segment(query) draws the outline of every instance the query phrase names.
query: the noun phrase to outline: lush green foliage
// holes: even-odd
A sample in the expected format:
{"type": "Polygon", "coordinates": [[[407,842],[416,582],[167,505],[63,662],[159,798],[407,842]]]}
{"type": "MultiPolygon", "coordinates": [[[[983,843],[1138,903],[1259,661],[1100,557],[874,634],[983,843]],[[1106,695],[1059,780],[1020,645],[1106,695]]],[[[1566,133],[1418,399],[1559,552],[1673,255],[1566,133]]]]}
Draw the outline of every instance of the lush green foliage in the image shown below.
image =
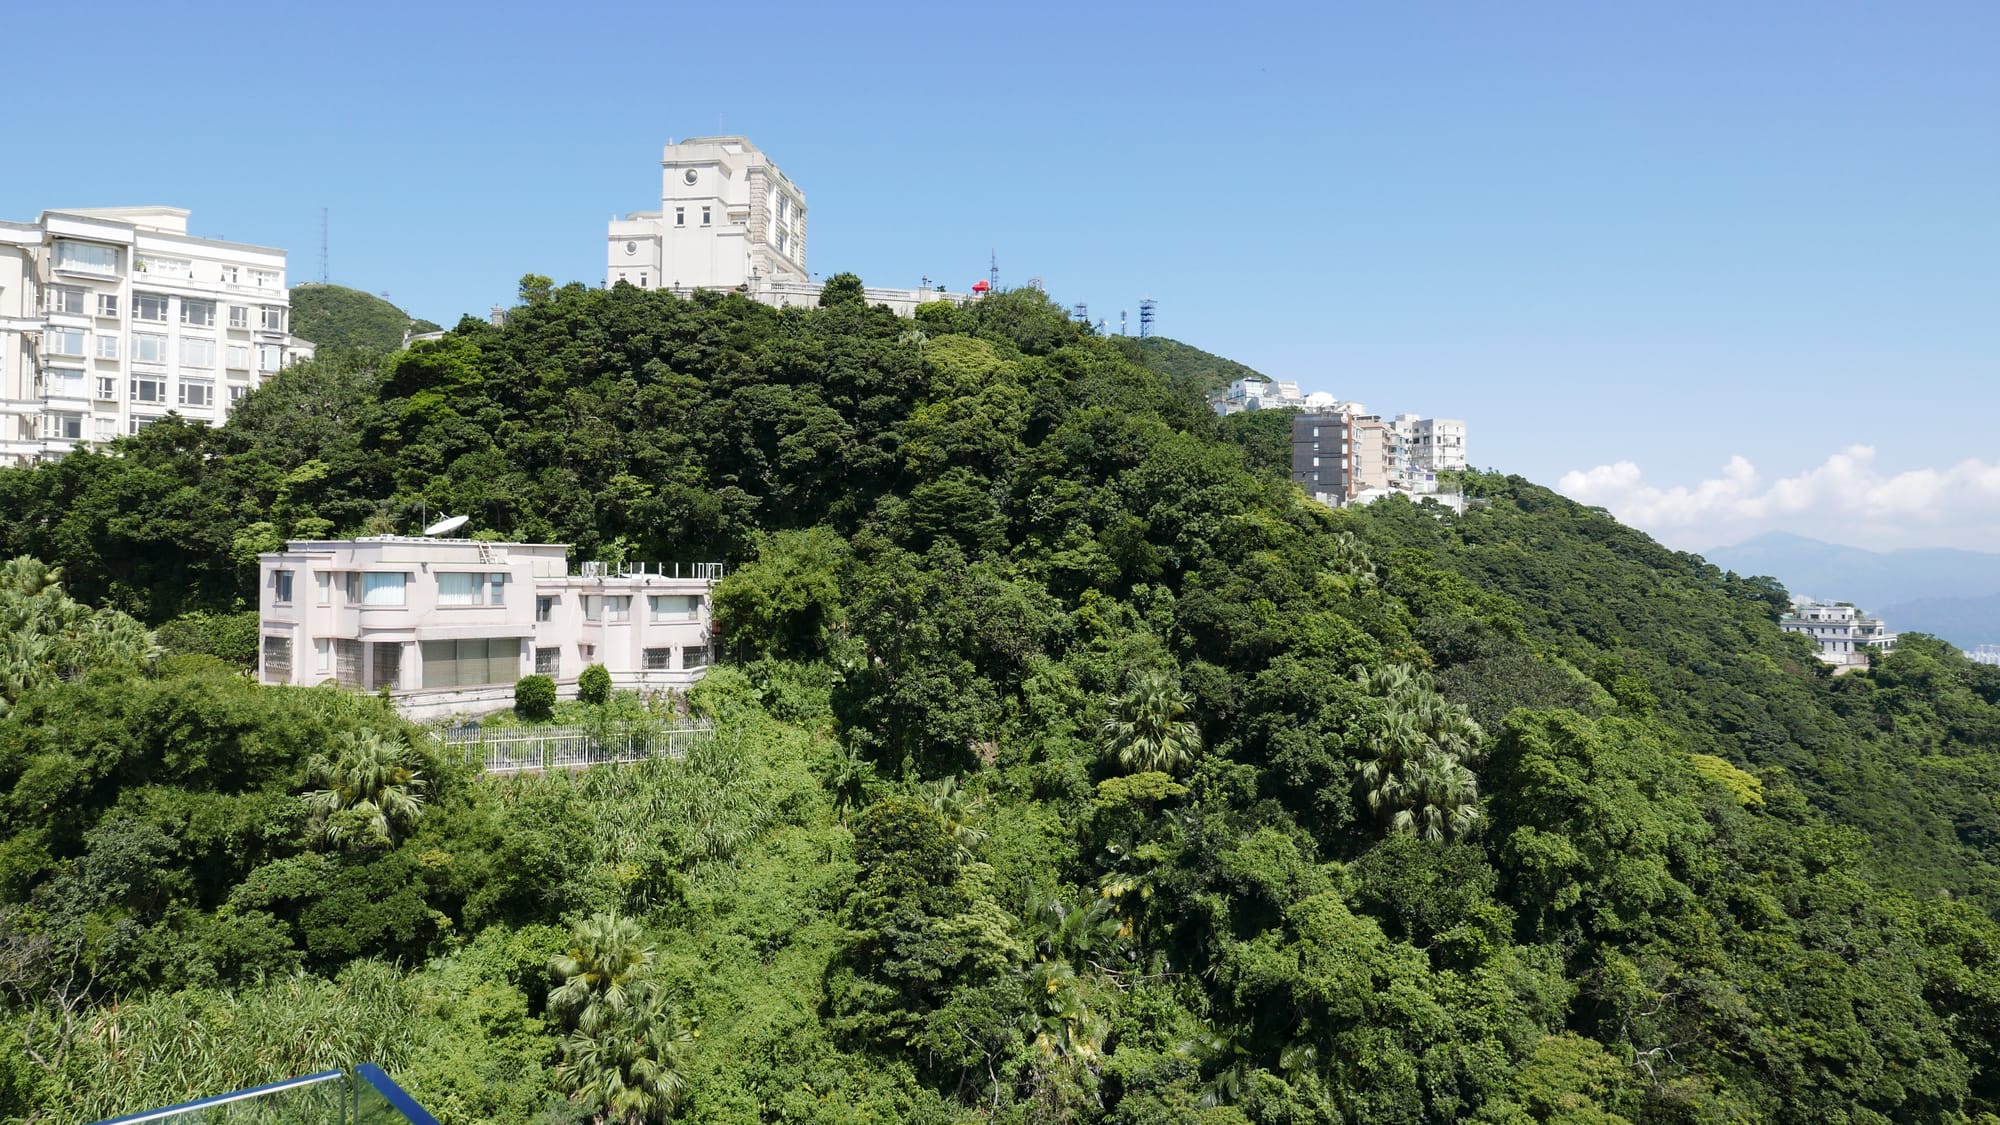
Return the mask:
{"type": "Polygon", "coordinates": [[[517,716],[529,722],[545,721],[552,718],[557,701],[557,686],[551,677],[537,674],[523,677],[516,683],[514,711],[517,716]]]}
{"type": "Polygon", "coordinates": [[[294,334],[320,345],[389,353],[402,347],[406,334],[437,331],[438,325],[415,319],[385,299],[356,289],[331,284],[305,283],[294,287],[290,292],[294,334]]]}
{"type": "MultiPolygon", "coordinates": [[[[476,322],[373,367],[348,357],[284,373],[220,432],[162,424],[102,455],[0,475],[3,546],[60,563],[67,591],[20,563],[0,599],[57,649],[15,663],[0,728],[0,1116],[78,1119],[373,1055],[449,1123],[549,1120],[1292,1122],[1985,1122],[2000,1102],[2000,674],[1917,637],[1867,672],[1835,679],[1770,621],[1778,590],[1677,554],[1524,481],[1474,473],[1467,488],[1490,503],[1460,517],[1395,501],[1337,514],[1309,503],[1272,471],[1265,445],[1028,291],[902,319],[845,298],[811,310],[533,283],[505,328],[476,322]],[[407,527],[418,505],[472,513],[493,534],[576,541],[595,556],[730,560],[714,604],[726,653],[690,701],[720,729],[684,759],[550,776],[476,778],[366,695],[255,686],[205,655],[161,660],[127,611],[201,635],[249,596],[243,567],[281,537],[407,527]]],[[[584,726],[649,714],[608,685],[557,713],[584,726]]]]}

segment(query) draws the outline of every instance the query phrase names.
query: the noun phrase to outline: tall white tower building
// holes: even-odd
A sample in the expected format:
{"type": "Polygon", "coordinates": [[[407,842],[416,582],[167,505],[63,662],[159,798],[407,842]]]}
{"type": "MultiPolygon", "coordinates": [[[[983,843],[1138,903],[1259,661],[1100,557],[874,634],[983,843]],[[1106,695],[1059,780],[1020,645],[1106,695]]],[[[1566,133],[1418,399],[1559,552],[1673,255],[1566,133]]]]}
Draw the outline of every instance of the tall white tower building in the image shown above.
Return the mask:
{"type": "Polygon", "coordinates": [[[46,211],[33,223],[0,222],[0,465],[18,466],[59,457],[83,444],[133,434],[172,411],[203,423],[217,424],[248,391],[293,361],[311,356],[313,345],[290,335],[285,251],[188,236],[186,210],[168,207],[127,207],[46,211]]]}
{"type": "Polygon", "coordinates": [[[645,289],[669,288],[684,293],[697,289],[758,291],[769,286],[810,283],[806,267],[807,209],[802,191],[763,153],[741,136],[695,138],[664,147],[660,211],[634,212],[609,223],[606,285],[623,281],[645,289]]]}

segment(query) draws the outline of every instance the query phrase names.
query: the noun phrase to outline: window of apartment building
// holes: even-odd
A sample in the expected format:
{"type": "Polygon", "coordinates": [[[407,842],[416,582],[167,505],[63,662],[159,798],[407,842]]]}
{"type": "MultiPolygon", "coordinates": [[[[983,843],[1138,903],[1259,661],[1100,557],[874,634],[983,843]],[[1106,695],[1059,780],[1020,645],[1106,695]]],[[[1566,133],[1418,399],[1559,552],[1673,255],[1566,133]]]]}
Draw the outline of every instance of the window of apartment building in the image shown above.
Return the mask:
{"type": "Polygon", "coordinates": [[[361,575],[361,603],[366,606],[402,606],[406,604],[407,574],[402,572],[387,573],[371,572],[361,575]]]}
{"type": "Polygon", "coordinates": [[[315,578],[317,593],[317,605],[330,605],[332,593],[332,572],[324,571],[316,571],[315,578]]]}
{"type": "Polygon", "coordinates": [[[691,620],[696,616],[700,600],[699,596],[691,595],[650,595],[648,599],[650,612],[650,620],[654,622],[666,622],[691,620]]]}
{"type": "Polygon", "coordinates": [[[101,274],[115,274],[118,269],[118,251],[116,247],[57,239],[54,248],[54,269],[101,274]]]}
{"type": "Polygon", "coordinates": [[[52,397],[80,399],[85,396],[86,381],[84,372],[79,369],[51,368],[46,370],[45,381],[45,394],[52,397]]]}
{"type": "Polygon", "coordinates": [[[560,647],[537,647],[535,651],[535,674],[552,677],[558,677],[560,668],[560,647]]]}
{"type": "Polygon", "coordinates": [[[165,295],[139,292],[134,292],[133,319],[164,323],[167,319],[168,299],[165,295]]]}
{"type": "Polygon", "coordinates": [[[589,622],[598,622],[602,620],[603,610],[603,597],[599,595],[583,595],[581,599],[584,621],[589,622]]]}
{"type": "Polygon", "coordinates": [[[248,370],[250,366],[250,350],[247,345],[227,345],[225,352],[225,359],[226,367],[231,370],[248,370]]]}
{"type": "Polygon", "coordinates": [[[285,315],[287,310],[281,306],[260,306],[260,326],[262,330],[274,332],[285,332],[285,315]]]}
{"type": "Polygon", "coordinates": [[[113,440],[116,435],[116,419],[104,418],[97,418],[95,422],[95,440],[105,442],[113,440]]]}
{"type": "Polygon", "coordinates": [[[517,638],[479,638],[422,642],[422,683],[425,688],[460,687],[511,683],[519,677],[520,643],[517,638]]]}
{"type": "Polygon", "coordinates": [[[788,254],[788,232],[780,231],[778,235],[778,249],[781,255],[788,254]]]}
{"type": "Polygon", "coordinates": [[[670,670],[672,652],[671,648],[661,647],[644,649],[642,667],[644,671],[663,671],[670,670]]]}
{"type": "Polygon", "coordinates": [[[127,427],[128,435],[136,435],[154,423],[160,420],[160,416],[150,415],[134,415],[128,418],[127,427]]]}
{"type": "Polygon", "coordinates": [[[596,646],[593,644],[579,644],[578,648],[580,656],[583,662],[587,664],[593,662],[595,658],[595,652],[596,646]]]}
{"type": "Polygon", "coordinates": [[[282,360],[282,350],[279,345],[267,344],[259,344],[257,348],[257,371],[266,373],[279,371],[282,360]]]}
{"type": "Polygon", "coordinates": [[[242,385],[229,385],[228,390],[228,404],[232,408],[246,396],[248,388],[242,385]]]}
{"type": "Polygon", "coordinates": [[[110,293],[101,293],[96,295],[96,315],[105,318],[116,318],[119,314],[119,295],[110,293]]]}
{"type": "Polygon", "coordinates": [[[289,637],[268,635],[263,638],[262,647],[266,683],[288,683],[291,676],[291,641],[289,637]]]}
{"type": "Polygon", "coordinates": [[[44,290],[44,309],[46,313],[53,314],[87,316],[87,291],[81,287],[63,286],[50,286],[44,290]]]}
{"type": "Polygon", "coordinates": [[[105,375],[96,377],[96,398],[101,401],[116,401],[118,377],[114,375],[105,375]]]}
{"type": "Polygon", "coordinates": [[[220,267],[220,280],[226,284],[238,284],[240,280],[240,273],[239,266],[225,264],[220,267]]]}
{"type": "Polygon", "coordinates": [[[711,226],[712,222],[712,208],[704,205],[701,209],[701,226],[706,227],[711,226]]]}
{"type": "Polygon", "coordinates": [[[788,217],[789,209],[789,197],[778,196],[777,211],[780,220],[784,220],[788,217]]]}
{"type": "Polygon", "coordinates": [[[675,223],[676,227],[684,227],[686,216],[684,207],[675,207],[675,223]]]}
{"type": "Polygon", "coordinates": [[[356,639],[337,639],[333,643],[335,665],[334,670],[338,684],[349,687],[360,687],[363,681],[363,643],[356,639]]]}
{"type": "Polygon", "coordinates": [[[607,596],[605,600],[605,620],[609,623],[626,623],[630,621],[631,596],[607,596]]]}
{"type": "Polygon", "coordinates": [[[272,572],[272,585],[274,602],[281,604],[288,604],[292,601],[294,572],[288,569],[277,569],[272,572]]]}
{"type": "Polygon", "coordinates": [[[216,349],[215,341],[204,338],[183,336],[179,342],[179,361],[181,366],[196,368],[211,368],[215,367],[216,349]]]}
{"type": "Polygon", "coordinates": [[[185,325],[196,327],[213,327],[215,320],[216,306],[214,301],[188,299],[183,297],[180,303],[180,322],[185,325]]]}
{"type": "Polygon", "coordinates": [[[314,638],[315,654],[315,669],[318,674],[324,675],[331,672],[333,667],[333,642],[331,638],[314,638]]]}
{"type": "Polygon", "coordinates": [[[185,259],[156,255],[141,254],[136,257],[135,272],[151,276],[174,278],[187,278],[191,276],[191,262],[185,259]]]}
{"type": "Polygon", "coordinates": [[[73,413],[56,413],[48,416],[49,422],[48,434],[53,439],[74,441],[82,439],[84,415],[73,413]]]}
{"type": "Polygon", "coordinates": [[[214,405],[214,384],[212,380],[204,379],[186,379],[181,382],[179,389],[179,405],[197,408],[208,408],[214,405]]]}
{"type": "Polygon", "coordinates": [[[639,276],[639,287],[644,288],[647,286],[647,274],[642,272],[639,276]]]}
{"type": "Polygon", "coordinates": [[[681,667],[685,670],[699,669],[707,666],[710,659],[709,645],[692,645],[682,648],[682,662],[681,667]]]}
{"type": "Polygon", "coordinates": [[[101,333],[96,336],[95,345],[95,353],[97,358],[102,359],[116,360],[119,356],[119,337],[113,334],[101,333]]]}
{"type": "Polygon", "coordinates": [[[439,573],[438,578],[438,605],[443,606],[476,606],[484,604],[499,605],[504,604],[505,573],[439,573]]]}
{"type": "Polygon", "coordinates": [[[280,277],[278,271],[252,268],[248,272],[250,284],[259,288],[270,289],[279,288],[280,277]]]}
{"type": "Polygon", "coordinates": [[[555,608],[559,600],[559,596],[536,596],[535,621],[539,623],[552,622],[555,608]]]}
{"type": "Polygon", "coordinates": [[[69,356],[82,357],[85,353],[85,333],[82,329],[59,328],[47,328],[43,334],[43,352],[47,355],[69,356]]]}
{"type": "Polygon", "coordinates": [[[249,325],[249,306],[231,305],[228,309],[228,327],[232,329],[247,329],[249,325]]]}

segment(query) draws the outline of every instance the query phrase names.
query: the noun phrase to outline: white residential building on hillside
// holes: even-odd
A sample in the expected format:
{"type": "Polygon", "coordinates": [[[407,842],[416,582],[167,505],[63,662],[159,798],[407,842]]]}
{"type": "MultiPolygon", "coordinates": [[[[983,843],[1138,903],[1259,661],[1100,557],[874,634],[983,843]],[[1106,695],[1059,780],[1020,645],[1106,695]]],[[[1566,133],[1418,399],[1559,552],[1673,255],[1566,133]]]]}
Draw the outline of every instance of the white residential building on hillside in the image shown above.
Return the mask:
{"type": "Polygon", "coordinates": [[[1806,636],[1816,644],[1820,660],[1835,666],[1837,673],[1868,666],[1870,651],[1893,651],[1898,639],[1897,634],[1888,631],[1882,619],[1864,615],[1855,606],[1845,603],[1826,603],[1803,598],[1794,600],[1794,613],[1779,620],[1781,630],[1806,636]]]}
{"type": "MultiPolygon", "coordinates": [[[[635,212],[611,220],[608,227],[606,287],[624,282],[643,289],[668,289],[685,296],[699,290],[738,292],[771,306],[816,306],[822,286],[807,269],[807,208],[803,191],[765,154],[740,135],[693,138],[665,146],[661,162],[662,188],[660,210],[635,212]]],[[[869,304],[886,304],[901,315],[911,315],[919,304],[942,299],[958,305],[972,298],[937,287],[902,289],[866,286],[863,293],[869,304]]]]}
{"type": "Polygon", "coordinates": [[[1463,420],[1436,418],[1414,418],[1406,443],[1407,455],[1412,469],[1430,473],[1466,469],[1466,424],[1463,420]]]}
{"type": "Polygon", "coordinates": [[[284,551],[260,555],[260,635],[258,678],[264,683],[306,685],[330,682],[366,690],[388,690],[404,713],[415,719],[511,706],[515,682],[529,673],[549,675],[565,695],[574,695],[577,676],[591,663],[605,665],[616,687],[647,691],[686,687],[699,678],[712,659],[709,595],[722,566],[703,564],[614,570],[590,562],[571,574],[565,545],[386,536],[350,540],[289,542],[284,551]]]}
{"type": "Polygon", "coordinates": [[[222,422],[235,402],[272,374],[312,353],[312,345],[291,335],[285,251],[189,236],[186,211],[168,206],[46,211],[32,223],[0,222],[0,465],[23,465],[60,456],[84,444],[132,434],[171,412],[208,424],[222,422]]]}

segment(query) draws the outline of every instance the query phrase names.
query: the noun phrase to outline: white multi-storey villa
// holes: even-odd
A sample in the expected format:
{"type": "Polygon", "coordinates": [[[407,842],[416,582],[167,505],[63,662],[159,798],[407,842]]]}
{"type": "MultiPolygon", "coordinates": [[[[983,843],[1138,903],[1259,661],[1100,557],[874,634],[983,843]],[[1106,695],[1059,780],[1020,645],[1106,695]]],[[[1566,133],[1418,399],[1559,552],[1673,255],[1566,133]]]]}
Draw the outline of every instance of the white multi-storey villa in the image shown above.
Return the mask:
{"type": "MultiPolygon", "coordinates": [[[[690,138],[663,148],[661,209],[631,213],[608,223],[606,286],[624,282],[643,289],[668,289],[684,296],[700,289],[740,293],[776,307],[816,305],[822,288],[807,269],[807,210],[804,193],[769,157],[740,135],[690,138]]],[[[906,317],[921,303],[946,300],[958,305],[972,298],[937,287],[902,289],[867,286],[863,292],[869,304],[885,304],[906,317]]]]}
{"type": "Polygon", "coordinates": [[[1853,604],[1820,602],[1810,599],[1795,599],[1793,613],[1780,619],[1779,625],[1782,630],[1807,636],[1817,647],[1819,658],[1841,672],[1868,665],[1870,651],[1893,651],[1899,636],[1887,630],[1882,619],[1863,615],[1853,604]]]}
{"type": "Polygon", "coordinates": [[[554,677],[562,694],[574,695],[577,676],[590,664],[603,664],[617,687],[649,691],[686,687],[698,679],[711,660],[709,593],[721,572],[720,563],[617,569],[590,562],[572,574],[565,545],[388,536],[350,540],[289,542],[284,551],[260,555],[260,681],[304,686],[326,682],[391,693],[401,711],[415,719],[511,706],[515,681],[529,673],[554,677]]]}
{"type": "Polygon", "coordinates": [[[205,423],[220,422],[242,395],[291,362],[311,356],[312,345],[291,335],[285,251],[188,236],[186,211],[168,206],[46,211],[33,223],[0,222],[0,465],[23,465],[60,456],[84,444],[132,434],[171,412],[205,423]]]}
{"type": "Polygon", "coordinates": [[[1465,445],[1466,425],[1463,420],[1436,418],[1412,418],[1405,447],[1411,469],[1432,474],[1442,471],[1466,469],[1467,465],[1465,445]]]}

